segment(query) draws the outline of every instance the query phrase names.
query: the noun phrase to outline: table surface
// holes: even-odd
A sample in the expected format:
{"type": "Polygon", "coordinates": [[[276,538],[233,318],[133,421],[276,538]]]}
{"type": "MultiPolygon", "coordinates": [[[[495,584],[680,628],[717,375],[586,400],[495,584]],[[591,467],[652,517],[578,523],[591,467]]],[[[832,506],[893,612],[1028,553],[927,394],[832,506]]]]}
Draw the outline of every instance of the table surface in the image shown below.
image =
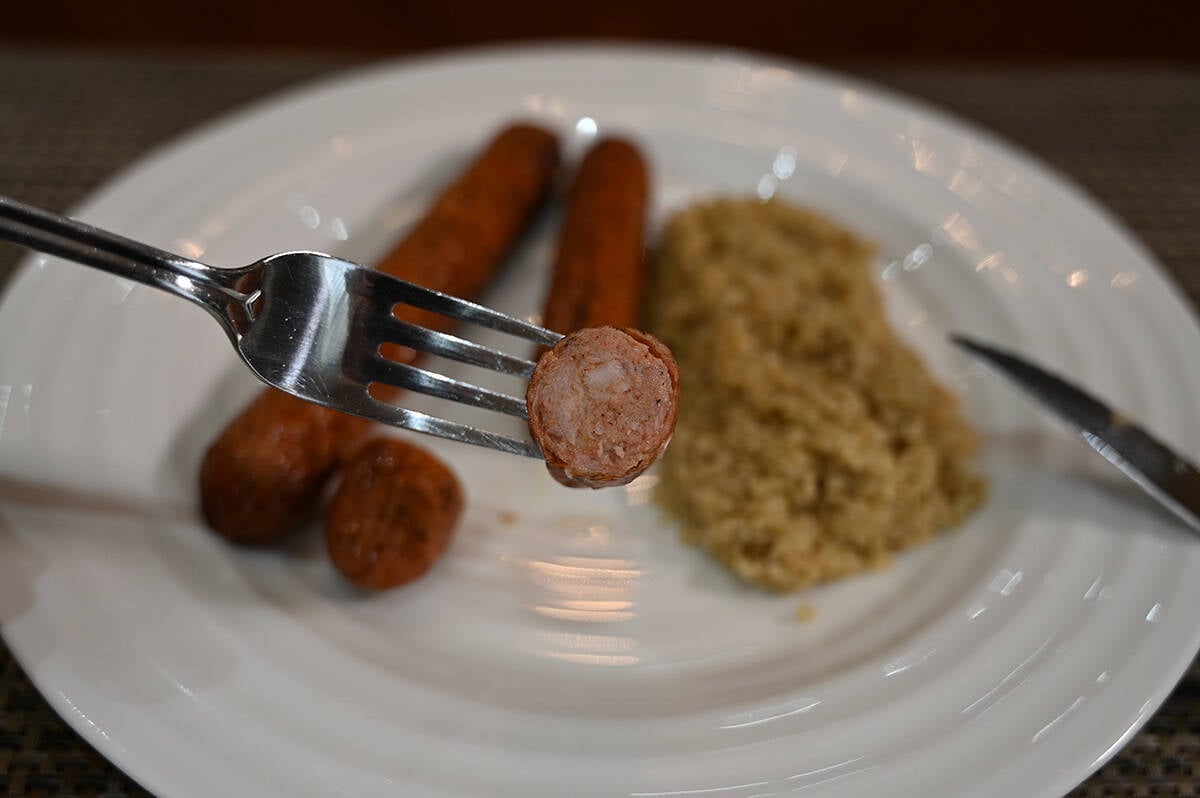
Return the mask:
{"type": "MultiPolygon", "coordinates": [[[[1200,302],[1200,71],[1120,68],[1041,68],[1015,65],[966,68],[909,67],[851,64],[845,70],[944,107],[1011,139],[1079,183],[1124,222],[1150,247],[1195,305],[1200,302]]],[[[63,51],[0,51],[0,191],[52,210],[66,210],[123,167],[154,146],[233,107],[287,86],[353,66],[352,62],[307,58],[85,54],[63,51]]],[[[143,796],[147,793],[93,750],[48,708],[6,648],[0,643],[0,793],[10,796],[143,796]]],[[[1149,724],[1109,763],[1070,795],[1074,796],[1200,796],[1200,664],[1198,660],[1149,724]]],[[[16,247],[0,243],[0,287],[21,255],[16,247]]]]}

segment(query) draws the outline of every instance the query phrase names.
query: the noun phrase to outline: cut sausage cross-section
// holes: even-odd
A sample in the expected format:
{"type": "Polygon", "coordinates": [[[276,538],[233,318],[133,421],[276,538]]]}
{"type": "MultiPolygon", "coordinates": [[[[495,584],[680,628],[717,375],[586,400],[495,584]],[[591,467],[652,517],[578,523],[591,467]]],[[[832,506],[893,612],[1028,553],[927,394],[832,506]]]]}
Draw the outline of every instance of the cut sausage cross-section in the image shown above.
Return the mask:
{"type": "Polygon", "coordinates": [[[540,359],[528,387],[526,398],[532,436],[542,449],[550,473],[566,486],[600,488],[628,483],[652,465],[666,449],[673,432],[678,409],[678,368],[668,348],[653,336],[630,328],[590,327],[568,335],[540,359]]]}

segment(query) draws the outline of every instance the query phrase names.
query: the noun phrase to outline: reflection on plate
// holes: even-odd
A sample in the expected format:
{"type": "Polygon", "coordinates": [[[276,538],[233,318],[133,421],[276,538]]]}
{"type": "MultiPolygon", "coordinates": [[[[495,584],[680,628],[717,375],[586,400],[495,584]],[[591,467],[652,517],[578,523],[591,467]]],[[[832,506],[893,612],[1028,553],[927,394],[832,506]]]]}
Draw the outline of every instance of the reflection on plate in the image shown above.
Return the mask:
{"type": "MultiPolygon", "coordinates": [[[[1085,200],[1012,150],[933,112],[838,78],[739,56],[638,49],[529,49],[425,60],[366,71],[260,105],[144,162],[77,210],[86,219],[216,264],[242,264],[273,250],[312,248],[368,262],[496,124],[522,114],[559,128],[577,151],[597,133],[628,132],[646,148],[657,181],[655,219],[686,201],[718,192],[782,196],[823,209],[879,243],[878,267],[894,322],[963,401],[986,440],[990,503],[960,531],[901,557],[893,568],[784,599],[743,587],[678,539],[647,500],[648,479],[617,492],[583,493],[557,489],[537,463],[425,440],[461,473],[472,503],[451,550],[433,574],[411,588],[367,599],[345,589],[325,561],[316,534],[300,535],[284,553],[233,551],[205,531],[195,515],[194,471],[206,441],[255,388],[214,324],[169,297],[44,257],[31,258],[0,309],[0,459],[0,611],[6,639],[48,699],[92,744],[163,798],[220,794],[496,796],[629,795],[1059,795],[1110,756],[1160,703],[1200,643],[1191,615],[1200,598],[1200,552],[1172,523],[1018,399],[981,376],[943,343],[950,328],[1022,349],[1094,388],[1189,454],[1200,451],[1198,329],[1145,253],[1085,200]],[[798,600],[817,609],[814,621],[796,622],[798,600]]],[[[486,300],[520,316],[537,311],[552,253],[554,220],[546,221],[486,300]]]]}

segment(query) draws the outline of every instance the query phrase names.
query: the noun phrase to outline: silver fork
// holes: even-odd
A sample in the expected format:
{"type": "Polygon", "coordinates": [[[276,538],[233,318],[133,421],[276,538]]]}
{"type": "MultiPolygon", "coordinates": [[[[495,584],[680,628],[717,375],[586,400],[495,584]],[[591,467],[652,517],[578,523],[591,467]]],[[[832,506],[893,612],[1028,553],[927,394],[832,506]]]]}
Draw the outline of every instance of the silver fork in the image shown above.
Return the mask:
{"type": "Polygon", "coordinates": [[[376,421],[453,440],[535,458],[543,457],[536,444],[410,410],[374,398],[367,390],[374,383],[403,388],[528,420],[524,398],[507,395],[382,357],[378,349],[384,341],[527,379],[536,365],[532,361],[396,319],[392,309],[403,304],[524,338],[542,346],[553,346],[561,335],[480,305],[412,284],[328,255],[303,251],[276,254],[240,268],[220,269],[0,196],[0,238],[158,288],[198,303],[221,324],[244,363],[264,382],[307,401],[376,421]]]}

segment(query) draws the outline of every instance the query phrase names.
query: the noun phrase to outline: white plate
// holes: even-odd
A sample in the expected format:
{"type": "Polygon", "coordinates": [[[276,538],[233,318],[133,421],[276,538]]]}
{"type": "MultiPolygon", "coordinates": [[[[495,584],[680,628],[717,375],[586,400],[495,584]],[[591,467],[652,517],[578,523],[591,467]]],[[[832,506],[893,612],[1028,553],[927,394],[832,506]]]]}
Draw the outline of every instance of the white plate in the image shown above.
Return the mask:
{"type": "MultiPolygon", "coordinates": [[[[1106,760],[1162,701],[1200,644],[1200,548],[1067,435],[949,351],[943,335],[952,328],[1029,351],[1095,389],[1193,456],[1200,454],[1200,336],[1184,305],[1145,252],[1091,203],[1026,157],[942,114],[841,78],[753,58],[669,49],[498,50],[384,66],[291,93],[197,133],[141,163],[77,210],[86,219],[217,264],[237,265],[278,249],[317,248],[369,262],[498,124],[520,115],[558,127],[576,153],[594,131],[631,133],[648,151],[656,183],[655,218],[697,196],[770,191],[823,208],[879,243],[884,290],[899,327],[957,390],[986,437],[991,500],[963,529],[899,559],[894,568],[788,598],[745,588],[675,537],[643,491],[571,492],[555,487],[537,464],[424,439],[460,471],[471,498],[464,524],[436,572],[410,588],[371,598],[346,591],[325,561],[315,526],[280,553],[226,547],[197,521],[194,475],[205,443],[256,388],[213,322],[178,300],[55,260],[32,258],[7,295],[0,318],[0,613],[5,637],[49,702],[92,744],[158,795],[759,796],[806,790],[813,795],[1058,796],[1106,760]],[[814,622],[794,619],[800,600],[817,608],[814,622]]],[[[517,314],[536,311],[544,288],[555,229],[548,219],[487,300],[517,314]]]]}

